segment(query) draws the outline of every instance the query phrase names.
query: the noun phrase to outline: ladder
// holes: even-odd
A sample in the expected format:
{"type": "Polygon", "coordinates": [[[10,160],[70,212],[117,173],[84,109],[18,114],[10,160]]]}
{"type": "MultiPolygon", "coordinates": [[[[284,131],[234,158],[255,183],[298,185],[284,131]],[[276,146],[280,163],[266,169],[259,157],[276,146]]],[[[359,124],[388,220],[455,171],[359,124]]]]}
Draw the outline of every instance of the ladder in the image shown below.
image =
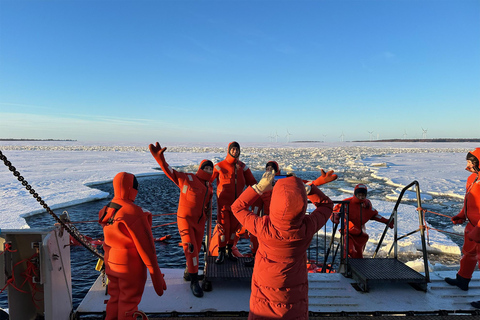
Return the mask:
{"type": "MultiPolygon", "coordinates": [[[[345,266],[344,271],[344,275],[355,280],[358,286],[361,291],[368,292],[370,285],[374,283],[407,283],[411,285],[415,288],[423,291],[427,291],[427,284],[430,280],[428,266],[428,260],[424,230],[426,229],[422,210],[418,210],[419,218],[419,229],[398,238],[397,229],[397,210],[405,191],[414,185],[416,185],[417,207],[421,209],[421,203],[419,183],[414,181],[403,188],[398,198],[389,220],[394,219],[394,240],[389,252],[394,248],[394,258],[375,258],[378,252],[388,230],[388,222],[385,228],[372,258],[353,259],[345,255],[343,263],[345,266]],[[425,274],[423,275],[398,260],[398,240],[417,232],[420,232],[424,265],[425,267],[425,274]]],[[[348,248],[348,235],[346,245],[348,248]]]]}

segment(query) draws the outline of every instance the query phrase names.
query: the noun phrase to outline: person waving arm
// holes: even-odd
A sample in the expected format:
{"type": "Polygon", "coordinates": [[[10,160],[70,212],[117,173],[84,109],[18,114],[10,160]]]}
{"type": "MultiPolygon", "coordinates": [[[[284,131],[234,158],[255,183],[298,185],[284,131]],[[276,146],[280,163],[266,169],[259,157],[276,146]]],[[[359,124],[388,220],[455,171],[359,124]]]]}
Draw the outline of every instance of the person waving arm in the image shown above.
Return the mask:
{"type": "Polygon", "coordinates": [[[173,181],[176,185],[180,187],[179,176],[178,172],[170,167],[166,161],[164,155],[165,150],[166,151],[167,147],[162,148],[158,141],[155,145],[151,144],[149,146],[150,151],[152,155],[160,166],[162,170],[169,179],[173,181]]]}

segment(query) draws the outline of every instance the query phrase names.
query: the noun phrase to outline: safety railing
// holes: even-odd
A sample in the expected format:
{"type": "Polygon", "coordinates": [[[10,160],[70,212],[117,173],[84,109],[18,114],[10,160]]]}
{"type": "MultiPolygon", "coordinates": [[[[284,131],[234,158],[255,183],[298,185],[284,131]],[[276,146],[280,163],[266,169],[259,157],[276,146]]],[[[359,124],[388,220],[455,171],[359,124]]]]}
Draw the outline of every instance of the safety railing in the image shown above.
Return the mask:
{"type": "Polygon", "coordinates": [[[340,204],[340,209],[339,213],[340,217],[340,222],[337,224],[333,223],[329,241],[327,238],[327,227],[328,223],[322,228],[323,232],[319,231],[313,238],[310,246],[307,251],[307,257],[309,265],[316,264],[316,272],[326,273],[329,272],[343,272],[343,268],[348,261],[348,257],[345,253],[346,251],[344,248],[348,247],[348,236],[344,237],[341,230],[349,229],[344,227],[349,223],[348,219],[349,201],[333,201],[334,204],[340,204]],[[335,244],[337,234],[340,234],[339,241],[335,244]],[[323,241],[319,240],[323,236],[323,241]]]}
{"type": "Polygon", "coordinates": [[[425,233],[426,227],[424,217],[424,212],[421,208],[421,199],[419,183],[417,181],[413,181],[413,182],[403,188],[397,200],[391,215],[387,224],[378,243],[377,247],[374,253],[373,258],[375,258],[381,247],[386,234],[389,228],[388,226],[390,222],[394,218],[394,237],[392,245],[387,253],[390,254],[393,247],[394,251],[394,258],[397,259],[398,255],[398,241],[411,235],[415,234],[416,232],[420,232],[421,238],[422,253],[423,257],[425,277],[428,283],[430,281],[429,274],[428,261],[428,257],[425,237],[425,233]],[[419,220],[419,228],[404,235],[399,237],[397,228],[398,224],[398,218],[397,211],[402,199],[405,192],[415,184],[417,203],[417,208],[419,220]]]}

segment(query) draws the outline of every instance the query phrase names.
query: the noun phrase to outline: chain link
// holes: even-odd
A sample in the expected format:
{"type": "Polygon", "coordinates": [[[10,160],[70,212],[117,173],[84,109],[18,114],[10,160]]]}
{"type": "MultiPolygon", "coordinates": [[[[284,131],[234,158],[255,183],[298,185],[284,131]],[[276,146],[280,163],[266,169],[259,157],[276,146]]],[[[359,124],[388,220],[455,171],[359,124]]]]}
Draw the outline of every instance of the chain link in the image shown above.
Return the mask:
{"type": "Polygon", "coordinates": [[[76,240],[83,246],[92,253],[100,259],[104,260],[103,255],[88,241],[84,235],[80,233],[78,229],[73,225],[59,218],[50,208],[45,202],[32,187],[16,169],[3,153],[0,149],[0,158],[12,173],[22,184],[29,192],[50,215],[76,240]]]}

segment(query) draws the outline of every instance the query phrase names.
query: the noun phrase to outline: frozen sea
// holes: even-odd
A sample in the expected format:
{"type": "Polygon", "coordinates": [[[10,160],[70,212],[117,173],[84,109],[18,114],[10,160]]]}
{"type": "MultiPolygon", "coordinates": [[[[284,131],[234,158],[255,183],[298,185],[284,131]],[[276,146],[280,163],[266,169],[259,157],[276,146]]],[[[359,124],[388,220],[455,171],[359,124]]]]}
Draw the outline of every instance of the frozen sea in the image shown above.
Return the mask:
{"type": "MultiPolygon", "coordinates": [[[[429,269],[457,268],[462,240],[463,226],[453,226],[448,217],[458,213],[462,205],[466,180],[469,174],[465,169],[465,154],[478,146],[474,143],[415,143],[349,142],[327,143],[316,142],[304,143],[244,143],[240,142],[242,149],[241,160],[247,164],[258,179],[264,170],[266,161],[276,160],[284,172],[293,172],[305,179],[315,179],[319,174],[320,169],[335,171],[339,179],[320,188],[333,200],[341,200],[352,195],[354,186],[359,183],[365,183],[369,189],[369,197],[376,209],[385,217],[389,217],[402,188],[417,180],[420,187],[422,207],[432,212],[427,212],[426,219],[430,227],[428,233],[429,269]]],[[[1,151],[57,215],[67,210],[74,221],[96,219],[98,211],[111,197],[111,182],[116,173],[123,171],[131,172],[141,178],[139,194],[143,192],[147,196],[140,202],[143,207],[158,215],[175,212],[178,195],[176,186],[163,176],[148,149],[148,143],[136,145],[71,141],[44,141],[26,142],[0,142],[1,151]],[[148,194],[159,191],[168,201],[149,199],[148,194]]],[[[41,224],[52,225],[54,221],[3,163],[0,170],[0,229],[27,228],[41,224]]],[[[209,159],[216,163],[225,157],[227,144],[212,143],[198,144],[160,143],[168,148],[165,157],[170,165],[181,171],[195,172],[201,159],[209,159]]],[[[417,203],[415,189],[411,188],[404,194],[404,200],[398,209],[399,220],[398,229],[400,235],[418,229],[417,203]]],[[[420,246],[420,237],[411,236],[399,242],[399,255],[412,266],[418,269],[423,267],[418,250],[420,246]]],[[[370,221],[366,228],[370,236],[365,255],[372,254],[385,225],[370,221]]],[[[72,263],[92,254],[81,248],[73,248],[72,263]]],[[[163,260],[161,267],[178,267],[183,263],[179,257],[163,260]]],[[[169,227],[154,229],[154,236],[160,236],[176,232],[174,225],[169,227]]],[[[159,244],[159,261],[169,253],[169,244],[159,244]]],[[[88,236],[99,237],[97,223],[92,229],[85,229],[88,236]]],[[[178,255],[176,243],[172,243],[172,256],[178,255]]],[[[386,237],[385,250],[392,238],[391,231],[386,237]]],[[[159,219],[158,224],[169,221],[159,219]]],[[[93,265],[96,259],[89,259],[93,265]]]]}

